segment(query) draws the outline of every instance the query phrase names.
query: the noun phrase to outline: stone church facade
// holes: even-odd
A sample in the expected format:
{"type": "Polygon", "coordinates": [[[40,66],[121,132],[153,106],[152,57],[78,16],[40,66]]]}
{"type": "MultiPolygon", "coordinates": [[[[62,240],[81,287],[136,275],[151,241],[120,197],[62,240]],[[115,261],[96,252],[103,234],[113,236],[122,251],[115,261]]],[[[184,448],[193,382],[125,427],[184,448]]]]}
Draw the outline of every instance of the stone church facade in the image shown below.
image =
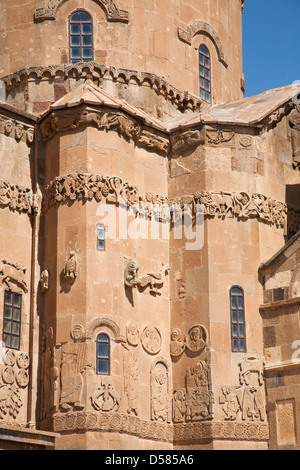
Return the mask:
{"type": "Polygon", "coordinates": [[[0,448],[134,450],[299,449],[299,381],[299,249],[300,85],[286,86],[246,99],[242,64],[242,19],[244,0],[30,0],[16,2],[1,0],[0,75],[5,96],[0,105],[0,324],[2,339],[0,367],[0,448]]]}

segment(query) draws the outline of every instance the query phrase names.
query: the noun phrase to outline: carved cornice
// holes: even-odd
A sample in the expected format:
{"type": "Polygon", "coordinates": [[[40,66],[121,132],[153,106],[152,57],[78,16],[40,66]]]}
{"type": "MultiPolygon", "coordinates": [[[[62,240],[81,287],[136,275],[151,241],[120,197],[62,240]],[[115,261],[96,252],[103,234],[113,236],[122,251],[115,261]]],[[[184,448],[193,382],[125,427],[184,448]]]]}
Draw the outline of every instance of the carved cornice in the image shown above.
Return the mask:
{"type": "Polygon", "coordinates": [[[160,128],[159,132],[155,132],[149,127],[153,123],[144,119],[142,115],[137,119],[130,117],[126,112],[110,111],[106,109],[99,110],[99,106],[95,109],[80,106],[71,110],[54,111],[47,117],[43,119],[40,126],[43,139],[47,141],[58,133],[76,129],[81,126],[86,125],[91,125],[95,126],[100,130],[106,131],[113,130],[126,139],[134,141],[135,144],[146,149],[163,155],[167,155],[170,149],[170,140],[163,135],[166,129],[158,123],[152,127],[160,128]],[[148,126],[143,125],[141,120],[146,121],[148,126]]]}
{"type": "Polygon", "coordinates": [[[289,227],[300,228],[300,211],[289,207],[284,203],[259,193],[249,194],[245,192],[238,192],[203,191],[173,199],[163,196],[151,194],[141,194],[137,186],[123,181],[118,177],[110,177],[87,173],[74,173],[57,177],[46,186],[43,197],[43,212],[47,211],[58,204],[64,204],[76,201],[90,201],[116,203],[120,202],[121,197],[125,198],[129,207],[133,206],[138,207],[137,214],[153,218],[153,204],[156,208],[155,216],[164,221],[171,212],[165,209],[173,208],[172,216],[174,220],[182,220],[185,210],[184,205],[188,205],[191,210],[191,219],[196,216],[197,205],[202,205],[205,217],[210,218],[235,218],[239,220],[255,219],[283,229],[288,222],[289,227]],[[157,207],[160,207],[160,214],[157,213],[157,207]]]}
{"type": "Polygon", "coordinates": [[[121,413],[92,412],[56,413],[53,418],[53,430],[62,434],[65,432],[76,432],[80,431],[85,432],[91,431],[106,432],[112,432],[132,435],[144,439],[148,439],[153,441],[170,442],[184,442],[191,441],[198,442],[210,440],[258,441],[267,441],[269,438],[269,426],[265,423],[209,421],[179,424],[174,425],[170,424],[143,420],[134,416],[130,416],[121,413]]]}
{"type": "MultiPolygon", "coordinates": [[[[123,22],[128,23],[129,19],[129,15],[128,11],[122,10],[117,7],[116,3],[112,0],[93,0],[104,9],[108,21],[123,22]]],[[[56,20],[58,10],[61,5],[67,1],[65,0],[47,0],[47,6],[40,8],[36,9],[34,16],[36,22],[41,22],[47,20],[56,20]]]]}
{"type": "Polygon", "coordinates": [[[209,24],[205,22],[200,20],[201,21],[196,21],[190,24],[188,28],[185,30],[178,28],[178,36],[180,40],[190,45],[192,44],[192,40],[197,34],[201,34],[203,33],[207,35],[212,41],[214,43],[218,53],[219,61],[223,63],[227,68],[228,62],[225,56],[222,45],[221,40],[214,28],[209,24]]]}
{"type": "Polygon", "coordinates": [[[115,67],[97,63],[92,61],[87,63],[67,64],[31,67],[22,69],[1,79],[6,84],[7,90],[19,85],[23,79],[28,80],[49,80],[74,78],[79,79],[84,78],[88,75],[92,76],[94,80],[109,80],[115,82],[134,85],[142,87],[152,88],[156,94],[161,95],[175,106],[182,111],[188,109],[195,112],[200,111],[201,103],[200,98],[191,94],[186,91],[181,91],[160,77],[153,73],[115,67]]]}

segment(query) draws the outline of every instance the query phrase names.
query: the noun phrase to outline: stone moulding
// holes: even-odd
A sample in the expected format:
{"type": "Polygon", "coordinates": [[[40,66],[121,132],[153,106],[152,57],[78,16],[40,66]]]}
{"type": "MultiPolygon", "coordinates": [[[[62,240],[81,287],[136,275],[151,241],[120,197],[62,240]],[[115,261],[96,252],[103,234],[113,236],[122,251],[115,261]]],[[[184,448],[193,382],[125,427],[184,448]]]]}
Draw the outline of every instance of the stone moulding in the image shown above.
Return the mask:
{"type": "Polygon", "coordinates": [[[223,51],[223,47],[220,39],[217,33],[213,27],[209,24],[203,21],[195,21],[189,25],[189,27],[185,30],[178,28],[178,36],[180,40],[190,45],[191,45],[194,37],[198,34],[204,33],[206,35],[211,39],[215,46],[218,54],[219,60],[226,67],[228,66],[228,62],[223,51]]]}
{"type": "Polygon", "coordinates": [[[82,432],[94,431],[95,432],[113,432],[132,435],[144,439],[171,443],[175,442],[224,440],[243,441],[268,441],[269,437],[269,426],[265,423],[251,423],[237,422],[233,423],[229,422],[215,421],[177,424],[173,425],[167,423],[146,421],[134,416],[129,416],[123,413],[101,412],[90,411],[92,412],[56,413],[53,417],[53,426],[54,432],[64,433],[81,431],[82,432]]]}
{"type": "MultiPolygon", "coordinates": [[[[119,9],[116,4],[113,0],[94,0],[98,5],[104,9],[108,21],[123,22],[128,23],[129,19],[129,15],[128,11],[119,9]]],[[[36,9],[34,16],[36,22],[41,22],[47,20],[56,20],[57,16],[57,12],[60,6],[68,0],[47,0],[47,6],[40,8],[36,9]]]]}
{"type": "MultiPolygon", "coordinates": [[[[109,177],[101,175],[86,173],[72,173],[57,177],[48,184],[44,190],[42,208],[44,213],[59,204],[69,204],[76,201],[91,201],[113,203],[118,204],[125,201],[128,207],[134,206],[137,210],[136,215],[150,218],[154,216],[158,217],[160,221],[165,220],[172,214],[172,221],[183,220],[186,205],[191,208],[190,218],[195,219],[197,206],[202,206],[205,218],[217,218],[221,219],[234,218],[239,220],[256,219],[260,221],[280,228],[295,229],[300,227],[300,211],[290,207],[284,203],[259,193],[250,194],[243,192],[203,191],[173,199],[149,193],[141,194],[137,186],[124,181],[119,177],[109,177]],[[152,209],[155,204],[155,215],[152,209]],[[157,214],[157,208],[161,210],[157,214]]],[[[0,205],[1,203],[1,191],[0,193],[0,205]]]]}
{"type": "Polygon", "coordinates": [[[87,63],[67,64],[31,67],[22,69],[1,79],[6,85],[8,91],[16,86],[20,85],[23,79],[27,80],[36,79],[44,80],[49,79],[62,79],[75,78],[79,79],[84,78],[88,75],[92,76],[94,80],[109,80],[115,82],[134,85],[144,87],[152,88],[157,95],[161,95],[175,106],[181,111],[190,110],[194,112],[200,111],[201,104],[202,102],[199,97],[193,95],[186,91],[181,91],[160,77],[153,73],[115,67],[97,63],[92,61],[87,63]]]}

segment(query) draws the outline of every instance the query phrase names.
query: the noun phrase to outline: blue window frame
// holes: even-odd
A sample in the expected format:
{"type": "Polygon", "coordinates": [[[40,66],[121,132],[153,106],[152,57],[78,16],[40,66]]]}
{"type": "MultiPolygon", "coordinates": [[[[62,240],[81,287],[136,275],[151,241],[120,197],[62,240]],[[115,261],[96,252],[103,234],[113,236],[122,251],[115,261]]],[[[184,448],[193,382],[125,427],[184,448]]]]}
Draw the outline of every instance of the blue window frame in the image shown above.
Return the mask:
{"type": "Polygon", "coordinates": [[[231,334],[232,348],[232,352],[246,352],[246,333],[245,310],[244,293],[242,288],[238,286],[233,286],[230,291],[231,320],[231,334]]]}
{"type": "Polygon", "coordinates": [[[199,64],[200,86],[200,98],[209,103],[211,103],[211,62],[210,53],[207,47],[203,43],[199,48],[199,64]]]}
{"type": "Polygon", "coordinates": [[[91,16],[87,12],[82,10],[78,10],[71,15],[70,20],[69,28],[70,40],[70,59],[71,63],[84,62],[88,62],[93,60],[93,25],[91,16]]]}
{"type": "Polygon", "coordinates": [[[110,340],[109,336],[103,333],[102,333],[98,335],[97,340],[97,344],[96,367],[96,371],[97,375],[110,375],[110,340]]]}

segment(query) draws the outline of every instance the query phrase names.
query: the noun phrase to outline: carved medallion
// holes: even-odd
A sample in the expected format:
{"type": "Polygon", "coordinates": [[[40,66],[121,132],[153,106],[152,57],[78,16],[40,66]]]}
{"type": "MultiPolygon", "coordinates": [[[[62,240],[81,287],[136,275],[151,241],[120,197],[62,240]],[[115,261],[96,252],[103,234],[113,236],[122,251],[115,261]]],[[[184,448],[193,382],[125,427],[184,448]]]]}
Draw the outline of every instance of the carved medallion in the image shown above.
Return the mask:
{"type": "Polygon", "coordinates": [[[130,346],[137,346],[139,342],[139,331],[137,326],[136,323],[132,322],[131,323],[127,325],[126,330],[127,337],[127,341],[130,346]]]}
{"type": "Polygon", "coordinates": [[[205,328],[201,325],[195,325],[190,328],[190,329],[186,337],[186,346],[191,352],[196,353],[200,352],[201,351],[207,346],[208,334],[205,328]]]}
{"type": "Polygon", "coordinates": [[[150,326],[147,326],[143,331],[141,335],[141,339],[142,345],[145,351],[149,354],[153,355],[158,354],[161,348],[162,341],[160,333],[158,329],[154,327],[150,326]]]}

